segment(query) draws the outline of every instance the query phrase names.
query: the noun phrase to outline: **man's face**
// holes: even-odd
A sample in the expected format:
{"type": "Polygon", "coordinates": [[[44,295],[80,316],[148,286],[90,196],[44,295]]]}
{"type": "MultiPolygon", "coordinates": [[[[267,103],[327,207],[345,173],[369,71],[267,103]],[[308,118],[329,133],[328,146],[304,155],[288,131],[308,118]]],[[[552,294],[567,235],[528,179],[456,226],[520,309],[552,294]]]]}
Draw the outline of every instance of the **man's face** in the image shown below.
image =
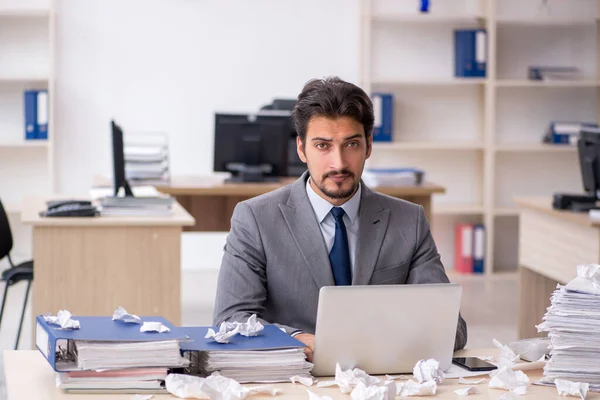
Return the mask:
{"type": "Polygon", "coordinates": [[[331,118],[320,116],[313,116],[308,123],[304,146],[298,136],[297,141],[297,149],[300,159],[307,164],[311,179],[311,184],[314,190],[334,205],[341,205],[354,194],[358,187],[366,159],[370,157],[372,136],[367,142],[362,124],[349,117],[331,118]]]}

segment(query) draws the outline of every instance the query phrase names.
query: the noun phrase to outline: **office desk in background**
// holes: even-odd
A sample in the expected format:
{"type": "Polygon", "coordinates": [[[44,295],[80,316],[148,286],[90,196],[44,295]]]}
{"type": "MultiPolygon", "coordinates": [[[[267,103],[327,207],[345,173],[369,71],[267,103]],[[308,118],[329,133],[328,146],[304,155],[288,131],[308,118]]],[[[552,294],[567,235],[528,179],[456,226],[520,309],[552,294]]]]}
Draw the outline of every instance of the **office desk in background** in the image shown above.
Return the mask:
{"type": "MultiPolygon", "coordinates": [[[[230,228],[230,220],[235,206],[240,202],[269,192],[294,182],[297,178],[282,178],[280,182],[274,183],[224,183],[207,176],[173,176],[169,184],[155,184],[157,191],[175,196],[177,200],[196,220],[196,225],[184,228],[185,231],[215,232],[228,232],[230,228]]],[[[376,187],[370,189],[398,198],[404,199],[423,206],[427,217],[431,222],[431,199],[433,194],[442,194],[446,192],[443,187],[430,183],[425,183],[417,186],[376,187]]]]}
{"type": "Polygon", "coordinates": [[[193,225],[195,220],[178,204],[174,204],[173,215],[161,216],[130,216],[81,218],[61,217],[45,218],[38,215],[39,211],[46,209],[44,198],[29,198],[23,202],[22,223],[33,226],[33,240],[34,279],[32,286],[32,322],[37,315],[48,313],[56,314],[60,309],[67,309],[74,315],[111,315],[118,305],[138,315],[161,315],[177,325],[181,322],[181,227],[193,225]]]}
{"type": "Polygon", "coordinates": [[[550,297],[557,284],[565,284],[576,277],[576,266],[580,264],[600,263],[600,224],[590,221],[587,213],[580,213],[552,209],[552,198],[547,198],[529,198],[515,199],[520,208],[519,227],[519,283],[520,289],[519,312],[519,338],[546,336],[546,332],[538,333],[535,325],[539,324],[550,303],[550,297]]]}

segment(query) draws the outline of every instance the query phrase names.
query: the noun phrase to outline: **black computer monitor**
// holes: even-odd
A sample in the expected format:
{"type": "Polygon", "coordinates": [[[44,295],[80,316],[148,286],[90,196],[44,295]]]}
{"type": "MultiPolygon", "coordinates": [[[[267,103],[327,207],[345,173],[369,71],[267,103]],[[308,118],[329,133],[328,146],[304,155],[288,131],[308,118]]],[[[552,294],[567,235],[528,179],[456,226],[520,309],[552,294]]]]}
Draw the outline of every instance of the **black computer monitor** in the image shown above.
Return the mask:
{"type": "Polygon", "coordinates": [[[214,171],[231,172],[233,177],[228,182],[250,182],[277,181],[279,177],[287,175],[288,153],[288,147],[293,127],[289,112],[261,112],[257,114],[227,114],[219,113],[215,114],[214,163],[214,171]]]}
{"type": "Polygon", "coordinates": [[[118,196],[119,189],[124,187],[125,196],[133,197],[133,193],[129,184],[126,179],[123,134],[122,129],[116,124],[114,120],[111,120],[112,141],[112,145],[114,184],[114,197],[118,196]]]}
{"type": "Polygon", "coordinates": [[[600,199],[600,128],[585,127],[582,128],[578,142],[578,150],[581,173],[584,190],[590,197],[594,197],[596,200],[600,199]]]}

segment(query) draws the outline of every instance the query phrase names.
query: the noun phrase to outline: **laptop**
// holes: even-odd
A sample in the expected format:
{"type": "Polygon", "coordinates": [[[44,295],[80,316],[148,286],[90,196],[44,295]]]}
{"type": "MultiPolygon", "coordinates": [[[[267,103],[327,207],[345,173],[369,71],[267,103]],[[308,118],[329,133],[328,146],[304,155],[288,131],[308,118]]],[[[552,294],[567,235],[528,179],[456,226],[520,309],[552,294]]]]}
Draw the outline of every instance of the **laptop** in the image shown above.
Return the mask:
{"type": "Polygon", "coordinates": [[[412,284],[408,285],[329,286],[320,288],[316,325],[312,375],[318,376],[334,376],[337,362],[343,370],[357,367],[371,374],[412,373],[417,360],[433,358],[439,361],[441,370],[446,371],[451,367],[462,292],[460,284],[412,284]]]}

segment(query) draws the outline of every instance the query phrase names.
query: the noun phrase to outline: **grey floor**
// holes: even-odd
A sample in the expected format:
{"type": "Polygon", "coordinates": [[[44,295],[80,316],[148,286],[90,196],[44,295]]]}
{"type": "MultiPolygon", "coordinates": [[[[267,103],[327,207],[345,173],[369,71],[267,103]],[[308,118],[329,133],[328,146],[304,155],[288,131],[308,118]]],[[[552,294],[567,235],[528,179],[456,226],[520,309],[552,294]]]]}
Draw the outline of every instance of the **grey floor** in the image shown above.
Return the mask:
{"type": "MultiPolygon", "coordinates": [[[[504,344],[517,339],[517,289],[516,274],[500,276],[485,280],[481,277],[471,276],[450,275],[451,281],[463,284],[463,296],[461,312],[468,325],[468,348],[488,348],[493,346],[491,339],[495,338],[504,344]]],[[[203,271],[183,271],[182,276],[182,302],[183,310],[182,321],[183,325],[207,325],[211,323],[216,288],[217,270],[205,270],[203,271]]],[[[15,341],[25,288],[25,284],[20,284],[10,289],[0,331],[0,349],[12,349],[15,341]]],[[[19,349],[31,349],[30,307],[28,305],[19,349]]],[[[3,364],[0,360],[0,398],[5,399],[3,364]]]]}

